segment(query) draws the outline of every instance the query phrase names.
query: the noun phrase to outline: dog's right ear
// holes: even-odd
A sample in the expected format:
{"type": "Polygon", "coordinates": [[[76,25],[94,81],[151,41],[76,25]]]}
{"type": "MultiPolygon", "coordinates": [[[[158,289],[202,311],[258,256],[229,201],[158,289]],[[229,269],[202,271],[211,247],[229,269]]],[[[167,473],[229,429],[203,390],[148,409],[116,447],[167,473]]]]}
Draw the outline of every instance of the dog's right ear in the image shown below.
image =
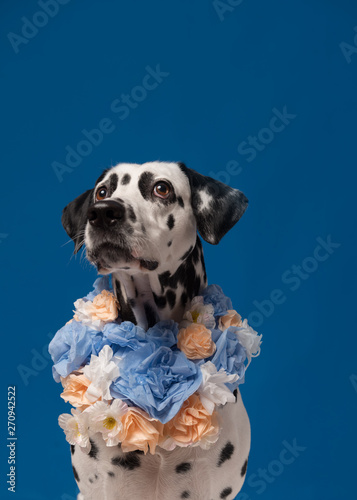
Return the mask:
{"type": "Polygon", "coordinates": [[[84,238],[84,231],[87,220],[87,214],[89,206],[93,203],[93,188],[80,195],[66,206],[63,210],[61,221],[64,228],[67,233],[74,242],[75,246],[74,252],[75,254],[79,251],[83,244],[84,238]]]}

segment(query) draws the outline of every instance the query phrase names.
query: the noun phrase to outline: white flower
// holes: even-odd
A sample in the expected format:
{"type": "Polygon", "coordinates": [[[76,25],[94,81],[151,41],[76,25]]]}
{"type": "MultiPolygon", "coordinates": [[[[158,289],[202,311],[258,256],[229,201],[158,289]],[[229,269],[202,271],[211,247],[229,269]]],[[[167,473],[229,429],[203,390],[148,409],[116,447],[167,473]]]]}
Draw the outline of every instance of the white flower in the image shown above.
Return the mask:
{"type": "Polygon", "coordinates": [[[128,408],[125,402],[119,399],[115,399],[110,405],[101,401],[96,402],[95,404],[87,408],[84,413],[86,413],[89,419],[91,431],[96,432],[101,432],[104,440],[106,441],[107,446],[114,446],[118,445],[120,441],[118,435],[122,429],[121,417],[127,412],[128,408]]]}
{"type": "Polygon", "coordinates": [[[251,357],[257,357],[260,353],[260,347],[261,343],[262,335],[258,335],[258,334],[254,329],[250,327],[246,319],[242,322],[242,327],[238,327],[236,330],[236,334],[241,345],[246,349],[248,359],[250,363],[251,357]]]}
{"type": "Polygon", "coordinates": [[[112,398],[110,394],[109,388],[113,380],[117,379],[119,375],[119,369],[117,365],[113,360],[113,352],[110,346],[105,345],[98,355],[99,356],[91,355],[90,363],[83,368],[83,373],[91,382],[85,394],[89,401],[94,402],[101,398],[104,400],[111,400],[112,398]]]}
{"type": "Polygon", "coordinates": [[[79,411],[72,408],[72,415],[68,414],[61,414],[58,420],[59,426],[65,431],[66,439],[70,444],[74,445],[76,444],[83,448],[89,453],[91,446],[89,439],[88,430],[88,423],[87,416],[79,411]]]}
{"type": "Polygon", "coordinates": [[[79,299],[74,302],[75,309],[74,313],[76,313],[74,317],[76,321],[79,321],[86,325],[90,326],[96,330],[100,331],[104,328],[105,324],[101,319],[93,319],[93,305],[92,301],[90,301],[83,299],[79,299]]]}
{"type": "Polygon", "coordinates": [[[209,413],[212,414],[216,405],[224,405],[228,402],[235,402],[235,397],[233,394],[225,384],[234,382],[239,379],[237,374],[227,374],[222,367],[218,372],[216,366],[211,362],[209,361],[201,366],[202,378],[202,382],[198,390],[202,404],[209,413]]]}
{"type": "Polygon", "coordinates": [[[193,298],[190,304],[184,313],[183,320],[180,325],[181,328],[189,326],[189,324],[194,323],[198,323],[203,324],[206,328],[211,329],[215,327],[214,308],[212,304],[204,304],[204,299],[201,295],[193,298]]]}

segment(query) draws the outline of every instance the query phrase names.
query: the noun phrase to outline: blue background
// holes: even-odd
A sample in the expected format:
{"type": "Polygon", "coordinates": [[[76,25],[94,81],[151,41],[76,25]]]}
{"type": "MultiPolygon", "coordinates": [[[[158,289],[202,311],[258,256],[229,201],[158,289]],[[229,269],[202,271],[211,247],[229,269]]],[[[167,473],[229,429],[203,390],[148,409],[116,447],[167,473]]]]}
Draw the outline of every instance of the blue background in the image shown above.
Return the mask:
{"type": "Polygon", "coordinates": [[[76,487],[71,470],[69,448],[57,423],[57,415],[70,409],[59,397],[60,387],[52,381],[50,361],[42,355],[50,336],[71,317],[72,302],[89,291],[96,274],[80,254],[72,258],[73,247],[60,224],[61,209],[72,199],[91,186],[103,169],[120,161],[182,160],[198,171],[215,176],[244,191],[251,205],[239,223],[216,248],[204,245],[210,283],[220,283],[242,315],[251,318],[264,339],[261,357],[253,361],[241,392],[252,424],[252,446],[246,482],[239,499],[317,499],[356,498],[356,462],[357,375],[355,322],[356,170],[357,50],[354,41],[357,10],[356,2],[344,0],[245,0],[219,15],[213,1],[69,1],[26,43],[20,43],[17,54],[8,39],[9,31],[21,35],[24,15],[30,21],[40,8],[35,0],[0,2],[2,61],[0,72],[2,121],[0,258],[2,263],[1,420],[1,498],[11,498],[5,487],[7,422],[6,415],[7,386],[17,385],[17,499],[74,500],[76,487]],[[66,145],[75,148],[83,138],[82,129],[95,129],[102,118],[110,118],[116,128],[59,182],[51,163],[65,161],[66,145]],[[112,102],[141,83],[149,66],[170,74],[122,121],[111,109],[112,102]],[[328,238],[341,245],[322,262],[311,261],[320,239],[328,238]],[[282,466],[277,462],[286,442],[295,441],[303,449],[291,464],[282,466]],[[284,107],[293,116],[280,132],[266,132],[275,109],[282,112],[284,107]],[[250,135],[271,140],[254,158],[242,152],[250,135]],[[254,315],[277,288],[285,299],[280,305],[265,304],[265,316],[254,315]],[[303,265],[311,270],[292,283],[292,266],[303,265]],[[239,172],[227,173],[227,162],[238,161],[239,172]],[[256,479],[267,468],[268,479],[256,479]],[[19,373],[25,369],[31,370],[27,378],[19,373]]]}

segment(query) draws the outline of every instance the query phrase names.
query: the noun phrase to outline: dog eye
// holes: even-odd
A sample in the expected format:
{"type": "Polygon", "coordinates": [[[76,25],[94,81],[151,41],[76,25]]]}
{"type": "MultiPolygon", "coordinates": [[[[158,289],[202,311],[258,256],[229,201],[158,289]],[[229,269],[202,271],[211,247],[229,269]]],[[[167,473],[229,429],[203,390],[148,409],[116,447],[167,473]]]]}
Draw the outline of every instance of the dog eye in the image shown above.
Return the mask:
{"type": "Polygon", "coordinates": [[[107,195],[107,189],[104,187],[100,188],[99,188],[96,194],[96,199],[99,201],[105,199],[107,195]]]}
{"type": "Polygon", "coordinates": [[[155,184],[153,192],[155,196],[156,196],[164,199],[168,197],[171,191],[171,186],[167,183],[163,181],[161,181],[155,184]]]}

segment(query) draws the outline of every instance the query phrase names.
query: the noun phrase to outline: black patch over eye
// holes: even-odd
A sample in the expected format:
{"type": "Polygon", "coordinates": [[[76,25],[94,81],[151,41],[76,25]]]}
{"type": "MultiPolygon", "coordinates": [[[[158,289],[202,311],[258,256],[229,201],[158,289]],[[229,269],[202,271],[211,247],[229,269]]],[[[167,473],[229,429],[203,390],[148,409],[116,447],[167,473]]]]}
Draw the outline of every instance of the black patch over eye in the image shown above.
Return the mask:
{"type": "Polygon", "coordinates": [[[163,181],[160,181],[156,183],[153,190],[153,194],[158,197],[161,198],[165,199],[170,195],[171,191],[171,187],[168,183],[163,181]]]}
{"type": "Polygon", "coordinates": [[[100,187],[96,193],[96,200],[99,201],[100,201],[106,198],[108,193],[106,187],[100,187]]]}

